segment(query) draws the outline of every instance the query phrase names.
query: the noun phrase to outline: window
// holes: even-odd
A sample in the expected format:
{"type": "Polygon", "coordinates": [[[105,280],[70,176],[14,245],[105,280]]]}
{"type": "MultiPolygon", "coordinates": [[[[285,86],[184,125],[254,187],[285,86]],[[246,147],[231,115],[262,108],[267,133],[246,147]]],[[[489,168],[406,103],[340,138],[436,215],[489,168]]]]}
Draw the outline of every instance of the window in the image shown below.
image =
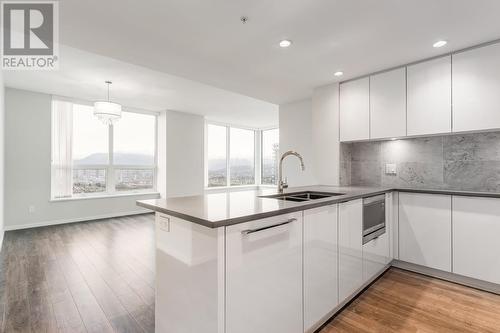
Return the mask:
{"type": "Polygon", "coordinates": [[[255,131],[251,130],[230,127],[230,166],[229,170],[230,178],[230,184],[231,186],[255,184],[255,131]]]}
{"type": "Polygon", "coordinates": [[[208,186],[211,187],[227,186],[227,131],[226,127],[209,124],[207,126],[207,152],[208,186]]]}
{"type": "Polygon", "coordinates": [[[262,130],[262,139],[261,178],[261,184],[272,185],[277,184],[277,176],[279,148],[279,129],[272,129],[268,130],[262,130]]]}
{"type": "Polygon", "coordinates": [[[278,151],[278,139],[279,141],[278,129],[266,130],[254,130],[222,125],[207,123],[206,147],[207,163],[207,186],[211,188],[231,186],[237,186],[263,184],[271,185],[276,184],[276,162],[278,151]]]}
{"type": "Polygon", "coordinates": [[[72,103],[64,101],[54,100],[52,115],[52,198],[65,198],[75,196],[84,196],[151,191],[155,190],[156,162],[156,116],[151,114],[130,112],[122,112],[122,117],[115,125],[109,126],[102,124],[93,114],[93,107],[88,105],[72,103]]]}
{"type": "Polygon", "coordinates": [[[119,192],[128,191],[154,190],[155,155],[156,127],[156,117],[151,115],[123,112],[122,117],[113,127],[113,132],[114,136],[113,163],[115,171],[115,191],[119,192]]]}

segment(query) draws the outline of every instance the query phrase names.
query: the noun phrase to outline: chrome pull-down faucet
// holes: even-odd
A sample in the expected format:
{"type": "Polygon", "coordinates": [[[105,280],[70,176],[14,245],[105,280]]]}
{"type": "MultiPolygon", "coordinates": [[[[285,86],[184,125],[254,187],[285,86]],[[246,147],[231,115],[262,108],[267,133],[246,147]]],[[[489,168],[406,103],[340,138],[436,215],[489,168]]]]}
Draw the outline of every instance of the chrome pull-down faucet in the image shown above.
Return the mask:
{"type": "Polygon", "coordinates": [[[303,170],[304,172],[305,168],[304,162],[302,157],[299,153],[290,150],[282,154],[279,164],[279,173],[278,188],[278,192],[283,194],[283,190],[288,187],[287,180],[283,181],[283,169],[282,171],[283,166],[283,162],[286,157],[292,155],[297,157],[300,161],[302,172],[303,170]]]}

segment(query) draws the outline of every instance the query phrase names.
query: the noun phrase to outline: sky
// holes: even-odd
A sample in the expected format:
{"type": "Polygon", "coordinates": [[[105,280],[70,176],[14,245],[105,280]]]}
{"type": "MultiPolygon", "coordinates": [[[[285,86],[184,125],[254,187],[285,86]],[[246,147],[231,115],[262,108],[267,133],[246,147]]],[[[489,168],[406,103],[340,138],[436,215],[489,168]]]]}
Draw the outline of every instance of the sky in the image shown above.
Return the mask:
{"type": "MultiPolygon", "coordinates": [[[[152,115],[139,114],[127,112],[122,112],[122,118],[114,125],[114,151],[150,155],[154,155],[155,145],[155,117],[152,115]]],[[[73,159],[77,160],[88,156],[95,153],[108,153],[108,128],[93,115],[93,106],[74,104],[73,109],[73,159]]]]}

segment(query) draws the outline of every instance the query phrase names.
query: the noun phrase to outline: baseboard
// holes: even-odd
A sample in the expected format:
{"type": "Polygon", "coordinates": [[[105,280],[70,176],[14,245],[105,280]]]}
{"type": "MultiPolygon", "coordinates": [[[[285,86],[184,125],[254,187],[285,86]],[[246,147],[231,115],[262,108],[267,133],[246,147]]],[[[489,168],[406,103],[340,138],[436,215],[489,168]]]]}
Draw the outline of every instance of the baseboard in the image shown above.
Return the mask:
{"type": "Polygon", "coordinates": [[[88,221],[104,219],[126,216],[144,214],[149,214],[152,212],[145,210],[136,210],[134,211],[97,215],[78,218],[56,220],[40,222],[20,225],[12,226],[5,226],[5,231],[17,230],[24,229],[40,227],[55,225],[71,223],[88,221]]]}
{"type": "Polygon", "coordinates": [[[439,270],[423,266],[402,261],[398,260],[393,260],[392,265],[395,267],[440,279],[473,288],[489,292],[500,295],[500,285],[493,283],[480,280],[464,276],[449,272],[439,270]]]}

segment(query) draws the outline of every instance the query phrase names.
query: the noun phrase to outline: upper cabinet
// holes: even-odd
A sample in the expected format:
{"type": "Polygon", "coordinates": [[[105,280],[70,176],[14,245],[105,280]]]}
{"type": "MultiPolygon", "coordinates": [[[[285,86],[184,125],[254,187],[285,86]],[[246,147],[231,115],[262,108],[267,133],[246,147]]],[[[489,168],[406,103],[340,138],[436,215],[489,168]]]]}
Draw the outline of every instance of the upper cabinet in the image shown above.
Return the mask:
{"type": "Polygon", "coordinates": [[[340,141],[346,141],[365,140],[370,138],[369,90],[370,86],[369,77],[364,78],[347,82],[340,85],[340,141]]]}
{"type": "Polygon", "coordinates": [[[451,121],[452,117],[451,104],[451,55],[412,65],[407,67],[407,132],[408,136],[445,133],[451,132],[451,121]]]}
{"type": "Polygon", "coordinates": [[[474,49],[453,55],[453,132],[479,130],[500,128],[500,43],[474,49]]]}
{"type": "Polygon", "coordinates": [[[376,139],[406,136],[406,68],[400,68],[394,70],[374,75],[370,77],[370,139],[376,139]]]}

